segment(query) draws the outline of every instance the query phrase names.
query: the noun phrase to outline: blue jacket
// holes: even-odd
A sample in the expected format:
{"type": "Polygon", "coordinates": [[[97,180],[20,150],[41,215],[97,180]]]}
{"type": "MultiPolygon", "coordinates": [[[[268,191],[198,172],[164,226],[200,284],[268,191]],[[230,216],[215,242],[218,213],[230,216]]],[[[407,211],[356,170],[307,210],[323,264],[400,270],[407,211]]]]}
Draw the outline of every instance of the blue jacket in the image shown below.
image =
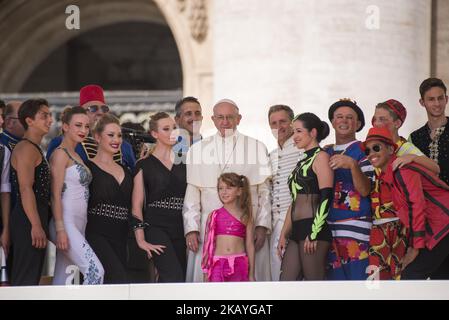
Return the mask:
{"type": "MultiPolygon", "coordinates": [[[[124,140],[121,146],[121,151],[122,155],[120,160],[123,165],[127,167],[133,172],[135,166],[136,160],[131,144],[124,140]]],[[[62,136],[61,135],[52,139],[49,144],[47,150],[46,157],[48,161],[52,154],[57,147],[61,144],[62,140],[62,136]]],[[[75,150],[84,162],[90,159],[89,158],[81,142],[76,146],[75,150]]]]}

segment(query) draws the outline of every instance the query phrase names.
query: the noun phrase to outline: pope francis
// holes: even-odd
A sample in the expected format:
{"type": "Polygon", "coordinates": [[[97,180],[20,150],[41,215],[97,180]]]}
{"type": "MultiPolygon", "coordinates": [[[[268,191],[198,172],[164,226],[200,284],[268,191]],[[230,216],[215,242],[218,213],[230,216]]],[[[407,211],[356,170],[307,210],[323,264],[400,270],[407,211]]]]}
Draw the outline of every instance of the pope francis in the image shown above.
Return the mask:
{"type": "Polygon", "coordinates": [[[222,204],[218,196],[217,185],[217,179],[222,173],[231,172],[247,176],[250,182],[255,225],[255,247],[256,251],[255,270],[256,281],[270,281],[270,266],[268,241],[266,235],[271,230],[271,214],[269,180],[271,176],[271,169],[266,146],[261,142],[238,132],[237,128],[242,117],[239,113],[239,108],[232,100],[224,99],[217,102],[214,107],[212,119],[218,131],[216,134],[192,145],[187,154],[187,187],[183,209],[184,229],[188,251],[187,282],[203,282],[203,276],[201,267],[202,247],[207,219],[209,214],[214,210],[220,208],[222,204]]]}

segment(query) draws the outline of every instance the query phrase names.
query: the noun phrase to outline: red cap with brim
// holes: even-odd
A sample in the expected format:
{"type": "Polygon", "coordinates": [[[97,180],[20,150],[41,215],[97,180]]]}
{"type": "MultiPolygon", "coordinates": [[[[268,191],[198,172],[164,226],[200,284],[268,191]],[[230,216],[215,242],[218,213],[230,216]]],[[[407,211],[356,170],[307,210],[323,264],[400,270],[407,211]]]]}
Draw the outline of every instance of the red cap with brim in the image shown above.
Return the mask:
{"type": "Polygon", "coordinates": [[[367,136],[364,142],[362,142],[361,147],[362,151],[365,151],[366,147],[366,143],[369,141],[379,141],[392,146],[396,152],[397,147],[396,143],[393,142],[392,137],[390,132],[387,128],[383,127],[379,128],[374,127],[370,129],[369,130],[367,136]]]}

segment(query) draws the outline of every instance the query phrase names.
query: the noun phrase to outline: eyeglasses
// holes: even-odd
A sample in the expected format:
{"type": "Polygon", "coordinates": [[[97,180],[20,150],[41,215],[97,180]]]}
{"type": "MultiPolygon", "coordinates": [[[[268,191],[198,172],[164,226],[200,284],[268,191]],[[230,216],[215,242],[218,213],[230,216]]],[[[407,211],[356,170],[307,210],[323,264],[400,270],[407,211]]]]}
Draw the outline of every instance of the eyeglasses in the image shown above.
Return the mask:
{"type": "Polygon", "coordinates": [[[377,153],[378,152],[382,150],[382,146],[377,144],[375,146],[374,144],[370,150],[370,148],[366,148],[364,152],[367,157],[371,152],[372,151],[377,153]]]}
{"type": "Polygon", "coordinates": [[[235,115],[229,115],[225,116],[223,115],[217,115],[219,116],[214,116],[215,119],[221,122],[222,120],[223,122],[226,118],[227,121],[233,121],[238,117],[235,115]]]}
{"type": "Polygon", "coordinates": [[[102,106],[96,105],[92,105],[88,107],[88,111],[92,113],[94,113],[98,111],[100,108],[103,113],[107,113],[111,110],[110,109],[107,105],[100,105],[102,106]]]}

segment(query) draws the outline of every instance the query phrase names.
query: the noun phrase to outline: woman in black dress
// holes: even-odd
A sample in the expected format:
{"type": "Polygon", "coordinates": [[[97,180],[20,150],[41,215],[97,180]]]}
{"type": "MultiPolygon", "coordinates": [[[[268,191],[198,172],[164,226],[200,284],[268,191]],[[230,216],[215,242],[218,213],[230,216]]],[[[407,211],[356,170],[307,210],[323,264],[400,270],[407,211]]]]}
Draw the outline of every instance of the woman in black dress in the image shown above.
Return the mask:
{"type": "Polygon", "coordinates": [[[114,161],[114,154],[120,149],[122,141],[122,135],[119,121],[115,116],[107,114],[98,121],[93,129],[94,137],[98,143],[98,151],[94,158],[86,163],[92,174],[92,181],[90,185],[90,195],[88,207],[88,220],[86,228],[86,238],[101,262],[105,271],[104,280],[105,284],[127,283],[126,260],[127,252],[126,248],[127,240],[129,215],[131,204],[131,197],[133,185],[132,176],[128,169],[114,161]]]}
{"type": "Polygon", "coordinates": [[[157,141],[153,152],[146,158],[139,161],[136,165],[136,173],[134,178],[133,205],[133,224],[138,246],[147,253],[149,257],[153,257],[155,265],[159,275],[159,282],[184,282],[186,270],[186,249],[183,226],[182,210],[186,186],[186,169],[185,164],[175,160],[175,155],[172,148],[177,141],[176,131],[177,127],[174,120],[166,113],[160,112],[150,118],[150,133],[157,141]],[[153,250],[157,255],[151,255],[153,250]]]}

